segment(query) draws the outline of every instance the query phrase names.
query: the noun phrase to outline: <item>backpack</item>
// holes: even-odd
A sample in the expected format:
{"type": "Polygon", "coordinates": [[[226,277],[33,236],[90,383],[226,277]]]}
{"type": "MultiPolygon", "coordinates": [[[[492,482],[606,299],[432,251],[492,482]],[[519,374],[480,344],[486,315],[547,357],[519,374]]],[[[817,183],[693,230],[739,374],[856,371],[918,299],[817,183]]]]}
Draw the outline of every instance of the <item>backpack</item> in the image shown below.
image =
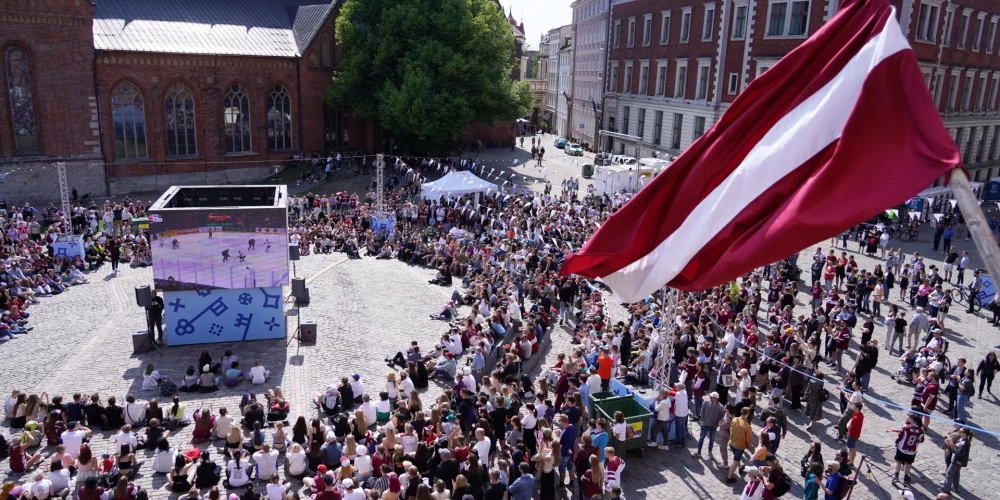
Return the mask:
{"type": "Polygon", "coordinates": [[[846,499],[850,495],[851,489],[855,482],[855,480],[844,478],[843,477],[840,483],[839,489],[836,495],[836,498],[841,499],[846,499]]]}
{"type": "Polygon", "coordinates": [[[783,470],[779,473],[781,474],[779,482],[774,487],[772,491],[775,498],[780,497],[789,492],[791,488],[791,480],[787,474],[783,470]]]}
{"type": "Polygon", "coordinates": [[[162,396],[167,397],[174,395],[178,389],[177,385],[168,379],[164,379],[160,384],[159,388],[162,396]]]}

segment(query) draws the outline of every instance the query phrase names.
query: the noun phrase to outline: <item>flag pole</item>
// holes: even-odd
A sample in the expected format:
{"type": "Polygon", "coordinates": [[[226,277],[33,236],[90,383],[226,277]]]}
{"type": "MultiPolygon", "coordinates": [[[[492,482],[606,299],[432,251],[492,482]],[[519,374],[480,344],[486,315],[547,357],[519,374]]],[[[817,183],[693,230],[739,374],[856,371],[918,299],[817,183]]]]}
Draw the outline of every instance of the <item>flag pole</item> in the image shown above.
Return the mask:
{"type": "Polygon", "coordinates": [[[949,184],[964,217],[965,223],[975,244],[981,255],[986,268],[993,279],[1000,279],[1000,249],[977,199],[964,169],[955,169],[949,174],[949,184]]]}

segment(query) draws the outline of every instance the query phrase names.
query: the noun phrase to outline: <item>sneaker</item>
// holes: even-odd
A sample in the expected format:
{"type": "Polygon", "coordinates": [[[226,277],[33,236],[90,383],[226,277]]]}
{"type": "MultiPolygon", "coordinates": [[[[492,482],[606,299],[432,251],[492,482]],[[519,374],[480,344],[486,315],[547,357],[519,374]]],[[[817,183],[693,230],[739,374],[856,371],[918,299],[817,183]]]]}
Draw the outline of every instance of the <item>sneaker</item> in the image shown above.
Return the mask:
{"type": "Polygon", "coordinates": [[[647,447],[654,448],[652,447],[657,447],[657,445],[655,441],[649,441],[646,443],[647,447]]]}
{"type": "Polygon", "coordinates": [[[738,480],[734,477],[730,478],[728,478],[726,479],[726,483],[734,483],[738,480]]]}
{"type": "Polygon", "coordinates": [[[898,482],[899,480],[899,476],[898,472],[893,474],[893,482],[898,482]]]}
{"type": "Polygon", "coordinates": [[[909,484],[911,481],[911,476],[909,475],[904,475],[904,483],[905,483],[909,484]]]}
{"type": "Polygon", "coordinates": [[[692,453],[691,456],[694,459],[703,459],[703,457],[701,453],[692,453]]]}

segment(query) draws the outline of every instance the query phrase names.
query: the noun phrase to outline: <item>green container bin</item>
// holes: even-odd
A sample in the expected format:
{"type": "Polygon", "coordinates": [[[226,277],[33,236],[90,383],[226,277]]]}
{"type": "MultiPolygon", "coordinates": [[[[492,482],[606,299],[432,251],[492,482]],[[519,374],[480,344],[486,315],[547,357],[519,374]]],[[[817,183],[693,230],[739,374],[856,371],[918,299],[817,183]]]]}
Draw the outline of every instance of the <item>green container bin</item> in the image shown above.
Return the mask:
{"type": "Polygon", "coordinates": [[[599,392],[589,395],[589,400],[591,407],[605,400],[613,398],[617,398],[621,397],[613,392],[607,391],[609,392],[599,392]]]}
{"type": "MultiPolygon", "coordinates": [[[[603,397],[600,401],[594,398],[608,393],[598,393],[590,397],[599,416],[604,418],[613,425],[615,413],[619,411],[623,413],[626,423],[635,431],[634,437],[625,441],[624,450],[638,449],[642,452],[646,445],[650,430],[650,421],[653,415],[651,411],[630,395],[626,396],[603,397]]],[[[619,441],[612,434],[609,438],[609,443],[613,446],[619,441]]]]}
{"type": "Polygon", "coordinates": [[[594,171],[594,165],[590,164],[584,164],[582,167],[582,172],[581,174],[583,178],[589,179],[593,177],[594,171]]]}

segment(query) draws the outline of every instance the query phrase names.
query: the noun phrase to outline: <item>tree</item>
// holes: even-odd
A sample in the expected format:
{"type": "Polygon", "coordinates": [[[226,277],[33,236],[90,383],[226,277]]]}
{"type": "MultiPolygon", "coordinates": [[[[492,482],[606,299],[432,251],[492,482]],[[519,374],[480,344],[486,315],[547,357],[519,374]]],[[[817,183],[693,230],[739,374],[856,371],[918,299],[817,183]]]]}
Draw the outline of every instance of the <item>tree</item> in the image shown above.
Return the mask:
{"type": "Polygon", "coordinates": [[[379,123],[381,127],[402,142],[427,148],[446,145],[473,123],[491,123],[497,120],[510,121],[525,115],[533,104],[529,81],[511,81],[510,74],[516,62],[513,56],[514,38],[508,22],[493,0],[351,0],[344,3],[336,24],[337,40],[344,48],[344,57],[327,94],[328,101],[334,105],[350,107],[356,116],[379,123]]]}

